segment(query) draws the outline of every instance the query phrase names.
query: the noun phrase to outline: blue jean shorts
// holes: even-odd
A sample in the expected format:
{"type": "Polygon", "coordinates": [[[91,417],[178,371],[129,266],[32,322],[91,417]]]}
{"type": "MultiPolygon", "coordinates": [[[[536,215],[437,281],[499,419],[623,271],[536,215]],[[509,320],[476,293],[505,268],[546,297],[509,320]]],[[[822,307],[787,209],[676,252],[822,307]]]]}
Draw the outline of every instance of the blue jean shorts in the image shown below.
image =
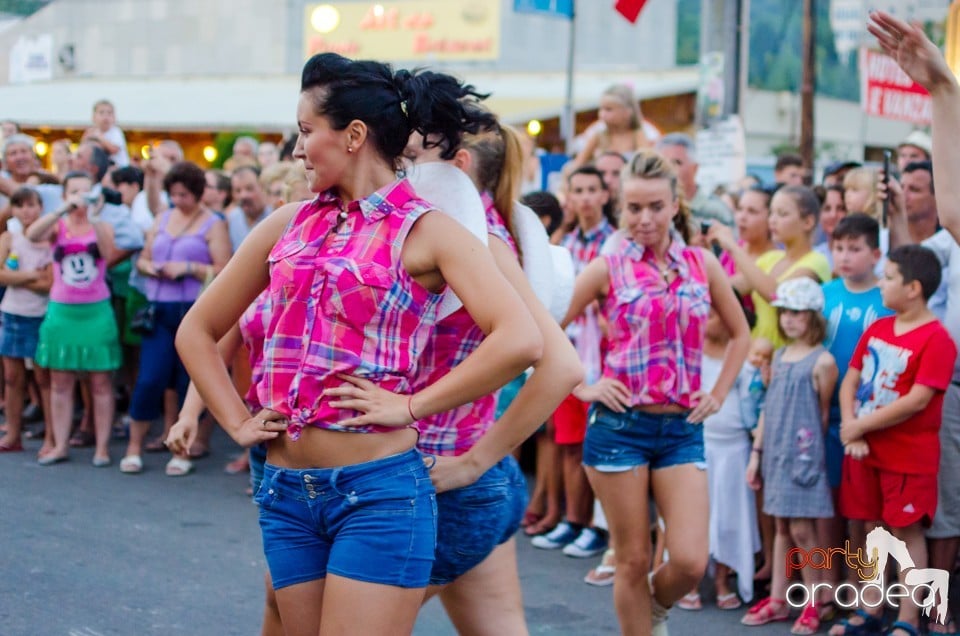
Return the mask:
{"type": "Polygon", "coordinates": [[[527,490],[526,481],[515,459],[508,455],[485,473],[473,485],[437,494],[438,524],[436,558],[430,578],[431,585],[442,585],[452,582],[482,562],[496,547],[510,539],[518,530],[527,502],[527,490]]]}
{"type": "Polygon", "coordinates": [[[583,449],[583,464],[601,472],[622,472],[638,466],[648,465],[651,470],[659,469],[681,464],[694,463],[705,470],[705,459],[702,424],[692,424],[687,421],[687,413],[652,414],[637,410],[630,410],[624,413],[617,413],[598,403],[591,408],[583,449]]]}
{"type": "Polygon", "coordinates": [[[251,487],[251,491],[255,493],[258,491],[263,478],[267,452],[266,445],[263,443],[253,446],[249,450],[250,481],[251,487]]]}
{"type": "Polygon", "coordinates": [[[329,573],[355,580],[407,588],[423,588],[428,584],[436,545],[436,495],[419,450],[412,449],[403,453],[364,463],[326,469],[288,469],[265,463],[263,478],[254,500],[258,504],[264,551],[275,589],[324,578],[329,573]]]}

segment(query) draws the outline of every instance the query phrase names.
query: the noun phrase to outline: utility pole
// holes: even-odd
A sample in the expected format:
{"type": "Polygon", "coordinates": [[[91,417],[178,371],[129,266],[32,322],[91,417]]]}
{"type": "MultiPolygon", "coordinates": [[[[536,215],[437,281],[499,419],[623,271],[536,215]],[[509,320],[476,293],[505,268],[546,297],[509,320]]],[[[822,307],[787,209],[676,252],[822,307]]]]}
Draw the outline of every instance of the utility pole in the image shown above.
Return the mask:
{"type": "Polygon", "coordinates": [[[816,31],[816,11],[815,0],[803,0],[802,60],[803,64],[801,87],[801,120],[800,143],[799,151],[806,168],[812,172],[814,168],[814,103],[816,76],[815,64],[816,60],[815,35],[816,31]]]}

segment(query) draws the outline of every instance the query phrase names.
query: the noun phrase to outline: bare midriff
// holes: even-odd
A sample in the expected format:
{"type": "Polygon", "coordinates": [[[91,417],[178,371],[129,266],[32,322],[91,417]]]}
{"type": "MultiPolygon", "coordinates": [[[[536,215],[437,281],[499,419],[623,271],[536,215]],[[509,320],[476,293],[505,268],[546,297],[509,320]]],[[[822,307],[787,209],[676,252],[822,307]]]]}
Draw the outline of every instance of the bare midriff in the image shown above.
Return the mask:
{"type": "Polygon", "coordinates": [[[633,407],[634,410],[646,413],[657,414],[679,414],[688,412],[690,409],[675,404],[673,405],[642,405],[633,407]]]}
{"type": "Polygon", "coordinates": [[[417,432],[411,428],[404,428],[388,432],[369,434],[355,433],[322,429],[308,426],[303,429],[300,439],[295,442],[284,434],[268,445],[267,461],[276,466],[297,469],[338,467],[372,461],[407,451],[415,446],[417,439],[417,432]]]}

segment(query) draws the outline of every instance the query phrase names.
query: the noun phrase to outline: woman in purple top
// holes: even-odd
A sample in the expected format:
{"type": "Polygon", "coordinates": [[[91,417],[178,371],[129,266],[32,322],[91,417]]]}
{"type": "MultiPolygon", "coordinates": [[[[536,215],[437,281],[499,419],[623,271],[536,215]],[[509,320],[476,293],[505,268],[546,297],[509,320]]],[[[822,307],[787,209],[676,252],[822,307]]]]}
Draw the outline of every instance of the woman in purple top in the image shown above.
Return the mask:
{"type": "MultiPolygon", "coordinates": [[[[162,183],[174,207],[158,216],[136,264],[138,271],[148,277],[146,295],[153,312],[153,323],[143,336],[139,371],[130,406],[131,426],[128,447],[119,469],[125,473],[140,473],[143,468],[141,456],[143,441],[149,432],[150,422],[161,415],[165,388],[176,388],[181,403],[190,380],[174,348],[174,337],[183,317],[200,294],[203,284],[223,268],[232,253],[226,224],[200,202],[207,184],[203,170],[191,162],[179,162],[172,166],[162,183]]],[[[165,413],[165,434],[173,424],[176,412],[165,413]]]]}

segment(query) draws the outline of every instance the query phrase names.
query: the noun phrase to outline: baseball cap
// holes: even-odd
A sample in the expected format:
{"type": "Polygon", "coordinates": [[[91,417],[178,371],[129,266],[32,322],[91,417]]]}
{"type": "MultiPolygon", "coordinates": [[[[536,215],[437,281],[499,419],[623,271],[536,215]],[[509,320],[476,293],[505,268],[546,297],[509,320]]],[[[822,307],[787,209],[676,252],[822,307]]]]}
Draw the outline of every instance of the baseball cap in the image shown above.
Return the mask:
{"type": "Polygon", "coordinates": [[[823,310],[825,303],[824,295],[820,285],[808,277],[801,277],[788,280],[778,285],[775,298],[770,304],[775,307],[798,311],[809,310],[819,312],[823,310]]]}
{"type": "Polygon", "coordinates": [[[928,156],[932,156],[932,140],[930,136],[922,131],[919,130],[915,130],[908,135],[897,147],[898,148],[905,146],[912,146],[923,150],[928,156]]]}
{"type": "Polygon", "coordinates": [[[823,174],[824,179],[829,176],[835,174],[843,169],[852,168],[858,168],[862,166],[860,162],[849,160],[845,161],[836,161],[830,164],[824,169],[823,174]]]}

